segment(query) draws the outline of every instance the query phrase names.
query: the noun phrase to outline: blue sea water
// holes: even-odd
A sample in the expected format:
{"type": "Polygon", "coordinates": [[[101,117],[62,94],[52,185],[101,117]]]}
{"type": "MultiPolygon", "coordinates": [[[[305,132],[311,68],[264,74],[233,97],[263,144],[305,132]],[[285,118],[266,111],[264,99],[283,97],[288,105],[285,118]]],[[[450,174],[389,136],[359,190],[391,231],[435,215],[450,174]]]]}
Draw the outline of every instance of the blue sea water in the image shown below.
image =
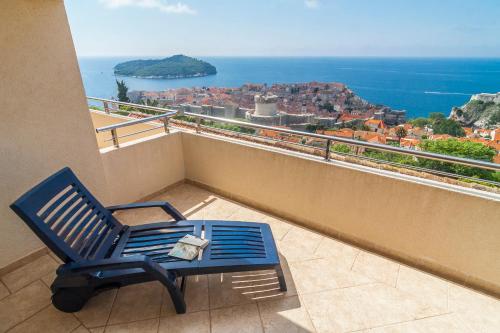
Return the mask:
{"type": "MultiPolygon", "coordinates": [[[[357,94],[370,102],[387,105],[394,109],[406,109],[408,117],[426,116],[431,112],[443,112],[447,115],[453,106],[463,105],[474,94],[484,92],[494,93],[500,91],[500,59],[387,58],[307,57],[199,57],[217,67],[218,74],[206,77],[172,80],[119,77],[125,81],[131,90],[164,90],[169,88],[213,86],[224,87],[238,87],[246,83],[287,83],[317,81],[331,81],[344,83],[357,94]]],[[[80,57],[79,62],[82,76],[87,96],[109,98],[116,95],[116,86],[113,68],[117,63],[133,59],[118,57],[114,58],[80,57]]]]}

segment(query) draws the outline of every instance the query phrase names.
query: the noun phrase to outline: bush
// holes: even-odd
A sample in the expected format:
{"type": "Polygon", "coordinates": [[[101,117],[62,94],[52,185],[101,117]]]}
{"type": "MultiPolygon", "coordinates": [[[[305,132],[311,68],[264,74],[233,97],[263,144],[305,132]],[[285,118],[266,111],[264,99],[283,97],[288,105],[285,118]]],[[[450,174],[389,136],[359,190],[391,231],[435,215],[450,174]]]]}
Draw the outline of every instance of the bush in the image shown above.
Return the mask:
{"type": "MultiPolygon", "coordinates": [[[[480,143],[465,141],[461,141],[454,139],[450,139],[446,140],[434,140],[436,141],[426,140],[422,141],[420,145],[421,149],[429,152],[466,158],[491,162],[496,153],[495,150],[480,143]]],[[[422,167],[471,177],[496,181],[500,180],[499,173],[493,171],[470,167],[463,165],[420,158],[418,160],[418,165],[422,167]]]]}
{"type": "Polygon", "coordinates": [[[331,148],[332,151],[342,153],[350,153],[351,151],[351,147],[345,144],[334,144],[331,148]]]}
{"type": "Polygon", "coordinates": [[[105,110],[101,107],[90,105],[89,104],[89,109],[101,111],[103,111],[105,110]]]}
{"type": "MultiPolygon", "coordinates": [[[[453,163],[443,162],[422,158],[416,158],[412,156],[401,154],[384,152],[368,149],[362,155],[379,160],[420,167],[428,169],[446,172],[458,175],[466,176],[474,178],[493,181],[500,182],[500,172],[471,167],[453,163]]],[[[449,139],[447,140],[439,140],[433,141],[429,140],[425,140],[419,145],[422,150],[435,153],[491,162],[496,152],[491,148],[479,143],[464,141],[460,141],[456,139],[449,139]]]]}

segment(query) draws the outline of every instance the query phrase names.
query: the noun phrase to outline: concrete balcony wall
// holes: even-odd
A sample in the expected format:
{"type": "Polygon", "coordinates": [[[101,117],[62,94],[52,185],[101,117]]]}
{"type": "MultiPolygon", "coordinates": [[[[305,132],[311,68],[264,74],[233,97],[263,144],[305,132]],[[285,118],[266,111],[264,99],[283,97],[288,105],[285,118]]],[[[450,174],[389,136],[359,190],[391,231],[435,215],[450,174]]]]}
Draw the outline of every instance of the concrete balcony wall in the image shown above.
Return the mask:
{"type": "Polygon", "coordinates": [[[111,148],[101,151],[102,161],[107,182],[110,204],[121,204],[136,201],[184,180],[185,176],[181,132],[168,134],[157,134],[151,137],[125,143],[119,149],[111,148]]]}
{"type": "Polygon", "coordinates": [[[64,166],[70,166],[98,197],[105,200],[107,189],[96,139],[90,118],[76,56],[64,7],[63,0],[38,1],[30,0],[4,0],[0,6],[0,183],[0,271],[13,262],[42,248],[42,243],[9,208],[10,204],[27,190],[46,177],[64,166]]]}
{"type": "MultiPolygon", "coordinates": [[[[120,144],[137,140],[141,138],[149,137],[155,134],[165,133],[161,123],[155,122],[157,123],[142,123],[117,129],[117,134],[120,144]],[[160,129],[154,129],[160,126],[160,129]]],[[[97,128],[121,123],[135,119],[133,118],[112,114],[107,114],[100,111],[91,111],[91,117],[94,127],[97,128]]],[[[99,148],[105,148],[113,146],[112,138],[110,130],[96,134],[99,148]]]]}
{"type": "Polygon", "coordinates": [[[184,156],[187,179],[242,202],[315,229],[347,240],[464,283],[488,290],[498,295],[500,291],[500,263],[498,259],[500,248],[499,198],[487,198],[464,193],[460,190],[424,181],[396,175],[385,174],[376,170],[325,162],[306,157],[300,157],[242,143],[200,135],[183,133],[184,156]]]}

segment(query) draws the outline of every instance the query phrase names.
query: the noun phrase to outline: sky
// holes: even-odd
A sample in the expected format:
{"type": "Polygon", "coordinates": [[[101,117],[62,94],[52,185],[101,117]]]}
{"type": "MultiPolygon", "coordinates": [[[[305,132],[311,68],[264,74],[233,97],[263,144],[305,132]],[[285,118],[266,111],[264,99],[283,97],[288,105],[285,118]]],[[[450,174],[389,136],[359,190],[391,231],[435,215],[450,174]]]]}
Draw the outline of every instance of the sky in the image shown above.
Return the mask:
{"type": "Polygon", "coordinates": [[[176,0],[64,0],[78,56],[167,56],[175,54],[184,54],[192,56],[379,56],[402,57],[500,57],[500,0],[176,0]]]}

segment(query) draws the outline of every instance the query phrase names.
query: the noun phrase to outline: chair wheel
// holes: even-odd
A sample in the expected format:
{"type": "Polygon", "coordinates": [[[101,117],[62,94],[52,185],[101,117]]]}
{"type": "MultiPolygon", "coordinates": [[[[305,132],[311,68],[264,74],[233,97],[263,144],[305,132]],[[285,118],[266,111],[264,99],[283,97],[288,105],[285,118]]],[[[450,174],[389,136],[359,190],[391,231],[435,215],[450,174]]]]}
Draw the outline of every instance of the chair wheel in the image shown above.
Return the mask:
{"type": "Polygon", "coordinates": [[[74,312],[80,311],[92,295],[92,291],[87,288],[64,288],[56,291],[52,296],[52,303],[58,310],[69,313],[74,312]]]}

